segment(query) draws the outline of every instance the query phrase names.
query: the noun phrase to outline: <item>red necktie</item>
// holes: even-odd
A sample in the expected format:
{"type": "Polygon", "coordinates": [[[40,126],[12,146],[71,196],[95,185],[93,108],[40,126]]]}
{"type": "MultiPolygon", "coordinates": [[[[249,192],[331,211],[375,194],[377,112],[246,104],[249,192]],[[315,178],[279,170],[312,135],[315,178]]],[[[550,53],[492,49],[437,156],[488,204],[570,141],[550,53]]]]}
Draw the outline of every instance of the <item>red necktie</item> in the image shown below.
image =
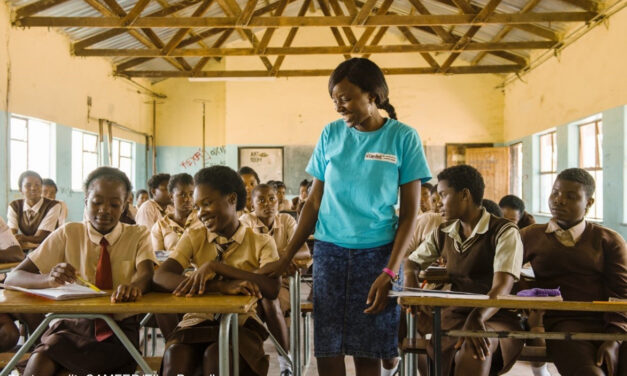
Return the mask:
{"type": "MultiPolygon", "coordinates": [[[[99,260],[97,266],[95,280],[95,285],[102,290],[111,290],[113,287],[111,265],[109,253],[106,247],[110,244],[103,236],[100,242],[101,250],[99,260]]],[[[94,323],[96,341],[101,342],[113,335],[112,331],[105,321],[101,319],[96,319],[94,323]]]]}

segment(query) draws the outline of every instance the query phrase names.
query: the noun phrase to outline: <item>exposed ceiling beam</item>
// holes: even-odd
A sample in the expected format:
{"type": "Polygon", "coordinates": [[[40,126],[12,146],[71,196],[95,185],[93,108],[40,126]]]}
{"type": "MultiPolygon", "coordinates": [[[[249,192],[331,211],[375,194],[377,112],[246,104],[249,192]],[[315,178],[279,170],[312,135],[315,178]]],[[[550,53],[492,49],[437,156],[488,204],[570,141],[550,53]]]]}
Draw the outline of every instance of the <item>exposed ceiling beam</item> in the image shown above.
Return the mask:
{"type": "MultiPolygon", "coordinates": [[[[187,78],[195,77],[216,78],[259,77],[270,77],[268,71],[262,70],[258,70],[252,71],[245,70],[241,71],[204,71],[200,72],[182,71],[130,71],[118,72],[119,75],[130,77],[161,78],[187,78]]],[[[450,74],[483,74],[487,73],[504,74],[511,73],[519,71],[522,67],[517,65],[488,65],[484,66],[465,66],[453,67],[447,72],[450,74]]],[[[333,69],[315,69],[311,70],[285,70],[277,72],[276,77],[299,77],[328,76],[332,73],[333,69]]],[[[422,67],[420,68],[381,68],[385,75],[390,75],[438,74],[438,69],[429,67],[422,67]]]]}
{"type": "MultiPolygon", "coordinates": [[[[235,56],[262,56],[285,55],[317,55],[340,54],[348,53],[352,50],[353,46],[284,47],[267,47],[263,53],[253,48],[223,48],[189,49],[178,48],[171,51],[167,56],[192,57],[235,56]]],[[[438,52],[458,52],[463,50],[455,48],[455,43],[433,44],[415,44],[412,39],[413,44],[391,45],[369,45],[363,47],[362,52],[372,54],[438,52]]],[[[502,42],[486,43],[472,42],[467,45],[464,50],[469,51],[529,50],[534,49],[547,49],[553,47],[553,42],[547,41],[530,41],[528,42],[502,42]]],[[[86,49],[74,52],[76,56],[115,56],[138,57],[144,58],[149,57],[166,57],[161,49],[86,49]]]]}
{"type": "MultiPolygon", "coordinates": [[[[201,18],[185,17],[140,17],[131,25],[124,25],[123,20],[118,17],[28,17],[14,21],[14,26],[25,27],[88,27],[111,28],[180,28],[203,27],[236,28],[251,29],[261,27],[338,27],[351,26],[352,16],[337,16],[325,17],[315,16],[291,17],[281,16],[253,17],[248,25],[237,25],[237,17],[230,17],[205,17],[201,18]]],[[[363,25],[367,27],[378,26],[424,26],[506,24],[548,23],[553,22],[583,22],[591,19],[597,14],[590,12],[543,12],[545,13],[505,14],[501,13],[493,14],[481,21],[477,21],[474,14],[438,15],[377,15],[369,16],[363,25]]]]}
{"type": "Polygon", "coordinates": [[[605,7],[605,3],[592,0],[561,0],[571,5],[576,6],[587,11],[592,12],[598,12],[604,9],[605,7]]]}
{"type": "Polygon", "coordinates": [[[50,8],[57,5],[64,3],[69,0],[41,0],[36,2],[19,8],[15,11],[14,18],[17,19],[30,16],[42,11],[50,8]]]}

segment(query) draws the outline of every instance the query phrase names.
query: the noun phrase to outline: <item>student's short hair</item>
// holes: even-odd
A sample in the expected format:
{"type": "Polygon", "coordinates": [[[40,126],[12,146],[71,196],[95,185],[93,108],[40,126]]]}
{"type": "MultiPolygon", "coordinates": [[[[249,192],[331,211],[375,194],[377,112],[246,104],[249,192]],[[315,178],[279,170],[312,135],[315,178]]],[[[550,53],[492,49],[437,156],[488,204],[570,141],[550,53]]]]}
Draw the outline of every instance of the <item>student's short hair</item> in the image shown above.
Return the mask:
{"type": "Polygon", "coordinates": [[[195,185],[208,185],[212,188],[219,191],[224,195],[235,193],[237,197],[236,210],[239,211],[245,207],[246,203],[246,190],[243,181],[238,173],[226,166],[216,165],[199,170],[194,177],[194,181],[195,185]]]}
{"type": "Polygon", "coordinates": [[[153,189],[157,189],[162,183],[167,182],[168,182],[170,178],[170,174],[162,173],[158,174],[156,174],[151,177],[147,183],[149,196],[151,199],[153,195],[152,191],[153,189]]]}
{"type": "Polygon", "coordinates": [[[522,214],[525,210],[525,205],[522,199],[514,195],[505,195],[499,202],[499,207],[504,208],[510,208],[518,211],[522,214]]]}
{"type": "Polygon", "coordinates": [[[308,187],[310,183],[310,181],[306,179],[305,179],[301,181],[299,185],[301,187],[308,187]]]}
{"type": "Polygon", "coordinates": [[[434,185],[433,186],[430,190],[430,194],[435,194],[439,193],[437,191],[437,185],[438,184],[434,185]]]}
{"type": "Polygon", "coordinates": [[[467,165],[458,165],[447,168],[438,174],[438,180],[441,181],[446,180],[449,186],[459,192],[464,189],[468,189],[472,197],[474,203],[479,206],[483,204],[482,203],[485,187],[484,181],[478,170],[471,166],[467,165]]]}
{"type": "Polygon", "coordinates": [[[593,197],[596,188],[596,184],[594,179],[589,172],[583,169],[579,168],[570,168],[564,170],[558,174],[556,180],[564,180],[579,183],[583,185],[587,198],[593,197]]]}
{"type": "Polygon", "coordinates": [[[280,181],[273,181],[273,184],[272,184],[277,191],[281,188],[287,188],[284,182],[280,181]]]}
{"type": "Polygon", "coordinates": [[[497,203],[491,200],[487,199],[483,199],[482,202],[483,207],[491,214],[497,217],[503,217],[503,215],[502,211],[497,203]]]}
{"type": "Polygon", "coordinates": [[[243,175],[253,175],[255,178],[257,182],[257,184],[261,183],[260,179],[256,171],[253,169],[247,166],[244,166],[239,169],[238,173],[240,176],[243,175]]]}
{"type": "Polygon", "coordinates": [[[430,183],[426,182],[421,185],[421,188],[424,188],[429,190],[430,193],[431,191],[432,190],[434,186],[430,183]]]}
{"type": "Polygon", "coordinates": [[[143,189],[138,189],[140,190],[137,190],[135,194],[136,194],[137,198],[140,195],[144,194],[149,195],[149,192],[147,190],[143,189]]]}
{"type": "Polygon", "coordinates": [[[42,185],[45,186],[49,186],[54,187],[56,193],[57,191],[58,193],[58,188],[56,184],[52,179],[47,178],[42,180],[42,185]]]}
{"type": "Polygon", "coordinates": [[[192,176],[186,173],[179,173],[181,174],[177,174],[170,177],[168,185],[168,190],[171,194],[173,190],[178,184],[185,185],[194,185],[194,180],[192,176]]]}
{"type": "Polygon", "coordinates": [[[276,193],[276,187],[270,184],[258,184],[258,185],[254,187],[251,193],[251,197],[255,195],[259,190],[264,189],[270,189],[275,191],[276,193]]]}
{"type": "Polygon", "coordinates": [[[132,185],[129,179],[124,172],[116,168],[105,166],[94,169],[88,176],[84,184],[84,189],[85,195],[88,195],[94,181],[101,179],[120,182],[125,188],[127,193],[125,197],[128,197],[128,193],[132,191],[132,185]]]}
{"type": "Polygon", "coordinates": [[[27,170],[20,174],[19,178],[18,179],[18,185],[20,192],[21,190],[23,181],[28,177],[34,177],[39,179],[43,186],[43,180],[40,175],[36,172],[31,170],[27,170]]]}

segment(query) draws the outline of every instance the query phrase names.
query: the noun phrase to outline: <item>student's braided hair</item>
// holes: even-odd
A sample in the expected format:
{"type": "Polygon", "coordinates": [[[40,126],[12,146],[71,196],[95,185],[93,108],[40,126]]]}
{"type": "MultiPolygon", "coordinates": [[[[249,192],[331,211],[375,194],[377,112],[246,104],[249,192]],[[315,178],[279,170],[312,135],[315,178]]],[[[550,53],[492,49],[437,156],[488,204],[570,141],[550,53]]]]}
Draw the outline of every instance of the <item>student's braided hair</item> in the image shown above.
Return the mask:
{"type": "Polygon", "coordinates": [[[375,103],[377,108],[385,110],[391,119],[397,119],[395,108],[391,105],[388,96],[390,92],[382,71],[375,63],[368,59],[364,58],[352,58],[339,64],[330,76],[328,87],[330,96],[334,87],[345,78],[350,82],[358,87],[362,90],[369,93],[375,97],[375,103]]]}

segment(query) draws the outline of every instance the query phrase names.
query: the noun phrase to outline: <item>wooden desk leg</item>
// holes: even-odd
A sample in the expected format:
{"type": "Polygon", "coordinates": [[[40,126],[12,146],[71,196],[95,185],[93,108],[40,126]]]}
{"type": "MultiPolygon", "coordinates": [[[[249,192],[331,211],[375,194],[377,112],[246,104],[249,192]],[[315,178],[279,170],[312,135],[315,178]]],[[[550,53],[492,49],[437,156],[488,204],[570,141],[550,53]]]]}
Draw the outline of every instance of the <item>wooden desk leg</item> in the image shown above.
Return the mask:
{"type": "Polygon", "coordinates": [[[290,303],[291,307],[290,316],[291,320],[290,333],[290,346],[292,358],[293,372],[293,376],[301,376],[302,373],[300,357],[300,302],[300,271],[297,270],[290,278],[290,303]]]}
{"type": "Polygon", "coordinates": [[[233,376],[239,376],[239,334],[238,314],[233,313],[231,319],[231,340],[233,363],[233,376]]]}
{"type": "Polygon", "coordinates": [[[441,376],[442,372],[442,358],[441,354],[442,350],[441,342],[442,338],[441,317],[441,307],[433,307],[433,334],[434,360],[434,372],[435,376],[441,376]]]}
{"type": "MultiPolygon", "coordinates": [[[[417,355],[410,353],[405,353],[407,371],[404,375],[411,376],[417,376],[417,355]]],[[[406,313],[407,331],[407,338],[411,339],[415,338],[416,328],[416,318],[414,314],[410,312],[406,313]]]]}
{"type": "Polygon", "coordinates": [[[229,334],[230,325],[232,318],[232,314],[222,314],[220,319],[219,336],[219,376],[229,376],[229,339],[230,341],[229,334]]]}

